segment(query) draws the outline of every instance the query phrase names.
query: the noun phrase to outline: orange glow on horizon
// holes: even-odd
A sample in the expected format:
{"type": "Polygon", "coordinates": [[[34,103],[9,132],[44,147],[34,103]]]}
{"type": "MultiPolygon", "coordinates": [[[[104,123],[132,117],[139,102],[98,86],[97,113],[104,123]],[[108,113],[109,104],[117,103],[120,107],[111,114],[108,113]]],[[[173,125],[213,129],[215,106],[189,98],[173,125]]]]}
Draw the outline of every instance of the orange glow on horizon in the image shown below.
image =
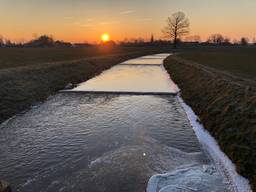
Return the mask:
{"type": "Polygon", "coordinates": [[[233,40],[238,40],[242,37],[247,37],[253,40],[256,36],[256,25],[253,25],[256,15],[255,9],[256,5],[256,1],[251,0],[245,1],[233,1],[225,0],[207,1],[203,0],[191,1],[168,0],[150,1],[145,0],[135,1],[121,1],[113,0],[109,1],[103,0],[94,1],[84,0],[76,0],[75,3],[66,0],[62,1],[55,0],[51,1],[29,0],[25,1],[15,0],[1,0],[0,13],[1,28],[0,37],[19,43],[27,42],[41,35],[50,35],[56,40],[60,40],[73,43],[81,43],[85,42],[93,44],[97,44],[112,41],[118,42],[123,41],[133,41],[136,39],[143,39],[149,42],[152,34],[155,40],[164,39],[164,35],[161,30],[166,26],[166,19],[173,13],[177,11],[181,11],[185,13],[190,22],[190,32],[189,36],[200,35],[202,41],[206,41],[211,34],[219,33],[233,40]],[[203,11],[196,11],[199,9],[203,11]]]}

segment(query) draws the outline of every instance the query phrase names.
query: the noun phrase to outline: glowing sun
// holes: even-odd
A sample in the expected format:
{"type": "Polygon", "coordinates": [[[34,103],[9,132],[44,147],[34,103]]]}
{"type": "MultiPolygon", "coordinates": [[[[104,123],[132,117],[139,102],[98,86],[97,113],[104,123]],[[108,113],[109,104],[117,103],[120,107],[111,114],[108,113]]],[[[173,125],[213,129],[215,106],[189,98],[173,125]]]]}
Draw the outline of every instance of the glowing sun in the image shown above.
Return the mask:
{"type": "Polygon", "coordinates": [[[104,42],[108,42],[110,39],[110,38],[109,34],[105,33],[101,36],[101,40],[104,42]]]}

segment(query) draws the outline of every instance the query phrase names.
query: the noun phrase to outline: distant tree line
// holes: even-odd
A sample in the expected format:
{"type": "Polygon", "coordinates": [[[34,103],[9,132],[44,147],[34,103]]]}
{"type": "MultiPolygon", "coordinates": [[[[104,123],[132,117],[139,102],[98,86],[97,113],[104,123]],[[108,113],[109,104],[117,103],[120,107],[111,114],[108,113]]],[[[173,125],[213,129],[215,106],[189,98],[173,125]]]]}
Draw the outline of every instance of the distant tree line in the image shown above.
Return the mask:
{"type": "Polygon", "coordinates": [[[212,34],[206,39],[208,40],[203,41],[199,35],[194,35],[185,37],[183,41],[180,37],[176,39],[176,44],[175,46],[173,40],[169,39],[161,40],[162,39],[156,40],[152,37],[148,40],[142,39],[144,38],[133,39],[121,41],[117,44],[124,46],[161,46],[172,45],[175,49],[179,45],[181,46],[186,45],[197,46],[195,45],[216,46],[241,46],[256,45],[256,40],[252,40],[251,44],[249,38],[243,37],[239,40],[235,40],[231,41],[232,40],[228,37],[224,36],[220,34],[212,34]]]}
{"type": "Polygon", "coordinates": [[[53,40],[55,39],[51,36],[46,35],[42,35],[28,42],[24,43],[19,43],[11,42],[11,40],[5,39],[1,36],[0,37],[0,47],[38,47],[44,48],[45,47],[81,47],[90,46],[90,44],[86,43],[78,43],[72,44],[72,43],[59,40],[53,40]]]}
{"type": "Polygon", "coordinates": [[[68,42],[60,41],[59,40],[55,41],[53,37],[47,35],[43,35],[39,37],[28,42],[23,45],[26,47],[72,47],[72,44],[68,42]]]}
{"type": "Polygon", "coordinates": [[[0,37],[0,47],[12,47],[16,45],[17,44],[12,43],[10,40],[6,39],[4,39],[1,35],[0,37]]]}
{"type": "MultiPolygon", "coordinates": [[[[135,47],[152,46],[168,46],[172,45],[177,48],[177,44],[184,45],[192,46],[203,45],[208,46],[206,45],[213,46],[231,46],[235,45],[246,46],[252,44],[256,46],[256,39],[251,44],[249,39],[243,36],[240,40],[231,41],[230,38],[224,36],[220,34],[212,34],[206,41],[202,41],[200,36],[198,35],[186,36],[182,42],[181,37],[186,33],[182,28],[182,35],[177,34],[175,42],[171,38],[163,40],[159,39],[155,39],[153,35],[147,40],[140,38],[126,39],[122,41],[117,42],[111,41],[107,43],[101,44],[99,45],[108,46],[115,46],[117,45],[130,47],[135,46],[135,47]]],[[[53,36],[44,35],[37,37],[30,41],[29,42],[21,43],[12,42],[11,40],[5,39],[0,35],[0,47],[36,47],[34,48],[41,47],[41,48],[48,47],[86,47],[91,46],[91,44],[85,43],[76,43],[72,44],[72,43],[59,40],[54,40],[53,36]]],[[[172,36],[174,39],[176,37],[172,36]]]]}
{"type": "MultiPolygon", "coordinates": [[[[233,44],[238,45],[243,45],[245,46],[249,44],[250,42],[249,38],[243,37],[239,40],[240,41],[234,40],[233,42],[227,37],[222,36],[224,35],[218,34],[214,34],[210,36],[206,42],[206,43],[210,44],[219,45],[229,45],[233,44]]],[[[253,42],[253,44],[256,44],[256,42],[253,42]]]]}
{"type": "MultiPolygon", "coordinates": [[[[172,42],[174,49],[177,48],[177,44],[180,44],[183,37],[189,34],[189,28],[190,24],[189,20],[183,12],[177,12],[175,13],[174,13],[169,17],[167,19],[166,25],[164,29],[163,28],[163,33],[165,37],[166,38],[172,42]]],[[[185,44],[195,44],[212,45],[216,46],[223,45],[241,45],[245,46],[249,44],[250,42],[248,38],[244,37],[241,38],[240,41],[236,41],[231,42],[230,38],[224,36],[220,34],[212,34],[208,39],[206,42],[201,42],[201,40],[200,36],[196,35],[192,36],[189,36],[185,38],[185,42],[182,43],[185,44]]],[[[252,44],[256,45],[256,40],[254,39],[252,44]]]]}

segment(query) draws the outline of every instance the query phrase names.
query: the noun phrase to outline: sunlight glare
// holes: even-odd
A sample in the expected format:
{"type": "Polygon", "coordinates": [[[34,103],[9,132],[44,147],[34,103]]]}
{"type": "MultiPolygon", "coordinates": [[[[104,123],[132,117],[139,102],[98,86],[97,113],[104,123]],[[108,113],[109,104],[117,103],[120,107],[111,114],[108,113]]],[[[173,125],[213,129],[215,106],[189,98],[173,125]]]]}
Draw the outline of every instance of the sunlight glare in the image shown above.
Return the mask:
{"type": "Polygon", "coordinates": [[[110,38],[109,34],[105,33],[101,36],[101,40],[104,42],[108,42],[110,39],[110,38]]]}

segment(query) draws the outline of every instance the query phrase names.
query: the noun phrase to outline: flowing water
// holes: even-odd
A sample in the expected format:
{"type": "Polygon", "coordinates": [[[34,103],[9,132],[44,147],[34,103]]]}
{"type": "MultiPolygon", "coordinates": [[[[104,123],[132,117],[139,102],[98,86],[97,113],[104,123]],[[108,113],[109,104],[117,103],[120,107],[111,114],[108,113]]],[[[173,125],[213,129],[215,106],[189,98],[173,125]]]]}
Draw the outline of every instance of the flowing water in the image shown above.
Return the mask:
{"type": "Polygon", "coordinates": [[[13,118],[1,125],[0,132],[0,179],[9,181],[13,187],[14,191],[29,192],[39,191],[44,192],[54,192],[58,191],[69,192],[144,192],[147,187],[147,192],[184,191],[229,191],[223,177],[216,169],[212,162],[202,150],[190,125],[185,112],[178,99],[174,94],[178,92],[178,88],[169,78],[162,66],[163,58],[169,55],[159,54],[125,62],[80,85],[70,92],[58,94],[49,99],[43,104],[13,118]]]}

